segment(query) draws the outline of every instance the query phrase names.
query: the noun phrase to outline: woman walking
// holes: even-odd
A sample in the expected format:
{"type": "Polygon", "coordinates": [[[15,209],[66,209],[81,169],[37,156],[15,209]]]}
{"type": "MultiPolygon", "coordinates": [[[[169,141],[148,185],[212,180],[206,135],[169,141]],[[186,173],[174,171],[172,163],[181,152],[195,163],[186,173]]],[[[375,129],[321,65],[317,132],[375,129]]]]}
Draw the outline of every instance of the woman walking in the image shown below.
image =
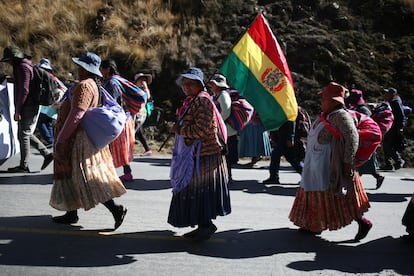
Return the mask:
{"type": "Polygon", "coordinates": [[[73,62],[78,65],[78,77],[80,82],[70,88],[59,110],[55,133],[56,139],[54,155],[54,181],[51,194],[50,205],[57,210],[66,211],[64,215],[51,218],[57,223],[68,224],[78,223],[77,209],[82,208],[88,210],[101,203],[110,210],[115,220],[114,230],[118,228],[122,223],[127,210],[121,205],[117,205],[112,198],[120,196],[126,192],[125,188],[117,175],[108,145],[99,150],[95,147],[79,124],[88,107],[96,107],[99,102],[101,85],[100,80],[102,76],[99,70],[101,60],[99,56],[91,52],[87,52],[84,56],[77,58],[72,58],[73,62]]]}
{"type": "Polygon", "coordinates": [[[144,153],[140,154],[140,156],[152,156],[152,151],[148,145],[145,135],[143,130],[144,124],[148,118],[149,114],[147,108],[146,108],[148,104],[153,104],[150,90],[148,86],[152,83],[152,75],[146,74],[140,72],[135,75],[134,80],[136,85],[144,91],[147,95],[147,103],[144,109],[143,107],[140,112],[136,114],[135,123],[135,132],[136,136],[141,143],[144,148],[144,153]]]}
{"type": "MultiPolygon", "coordinates": [[[[134,134],[135,130],[134,121],[131,113],[124,108],[127,118],[124,128],[119,136],[114,141],[109,144],[110,149],[114,163],[115,168],[123,167],[123,175],[120,176],[121,181],[126,182],[134,181],[130,164],[132,162],[134,157],[134,141],[135,143],[134,134]]],[[[100,70],[103,76],[104,83],[103,86],[120,105],[123,106],[122,94],[123,88],[120,82],[116,78],[119,74],[115,60],[109,59],[101,62],[100,70]]]]}
{"type": "Polygon", "coordinates": [[[246,166],[252,167],[265,156],[271,156],[271,145],[270,141],[269,134],[264,128],[259,115],[256,111],[254,111],[251,119],[246,125],[240,132],[240,140],[238,144],[238,156],[242,158],[243,157],[251,157],[251,162],[246,164],[246,166]]]}
{"type": "Polygon", "coordinates": [[[231,211],[228,184],[228,175],[225,157],[222,152],[224,147],[220,140],[226,140],[226,127],[217,109],[205,89],[203,78],[203,72],[198,68],[190,68],[177,79],[177,83],[182,89],[186,97],[183,106],[177,111],[178,119],[172,130],[176,133],[171,170],[171,181],[173,188],[173,195],[169,211],[168,222],[175,227],[199,226],[194,230],[183,235],[184,237],[198,241],[207,240],[218,229],[212,222],[218,215],[223,216],[228,215],[231,211]]]}
{"type": "Polygon", "coordinates": [[[363,217],[363,213],[367,211],[370,206],[359,175],[354,169],[355,157],[358,146],[358,132],[351,116],[344,108],[344,100],[345,88],[339,84],[331,82],[320,94],[322,98],[322,113],[312,126],[308,136],[308,143],[302,177],[289,217],[294,224],[300,227],[300,231],[312,234],[319,234],[326,229],[336,230],[345,226],[356,220],[359,226],[358,232],[354,239],[358,241],[365,238],[372,226],[371,222],[363,217]],[[335,138],[328,129],[327,122],[341,133],[340,139],[335,138]]]}

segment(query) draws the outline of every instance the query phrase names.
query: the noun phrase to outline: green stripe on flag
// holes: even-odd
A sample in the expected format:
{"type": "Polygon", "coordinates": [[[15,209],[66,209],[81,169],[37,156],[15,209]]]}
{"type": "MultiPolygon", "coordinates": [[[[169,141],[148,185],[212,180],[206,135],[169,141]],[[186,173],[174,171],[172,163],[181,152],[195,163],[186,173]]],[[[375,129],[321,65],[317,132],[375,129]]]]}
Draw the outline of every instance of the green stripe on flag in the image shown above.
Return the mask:
{"type": "Polygon", "coordinates": [[[282,108],[272,95],[262,85],[245,65],[237,56],[234,52],[231,52],[221,67],[220,70],[227,78],[232,87],[236,88],[240,93],[243,96],[251,103],[259,114],[261,120],[266,130],[271,130],[278,129],[283,123],[287,121],[287,117],[282,108]]]}

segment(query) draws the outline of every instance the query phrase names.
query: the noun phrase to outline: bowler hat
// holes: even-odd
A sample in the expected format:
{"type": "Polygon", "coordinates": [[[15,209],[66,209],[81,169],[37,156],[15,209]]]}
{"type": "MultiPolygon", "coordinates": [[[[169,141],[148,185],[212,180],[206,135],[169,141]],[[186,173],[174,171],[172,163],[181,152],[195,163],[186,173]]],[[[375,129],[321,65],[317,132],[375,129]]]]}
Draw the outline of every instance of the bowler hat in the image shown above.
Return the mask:
{"type": "Polygon", "coordinates": [[[339,84],[334,82],[330,82],[325,89],[318,93],[322,96],[322,100],[333,100],[338,102],[344,105],[344,99],[346,88],[339,84]]]}
{"type": "Polygon", "coordinates": [[[347,101],[349,104],[356,105],[364,105],[365,103],[365,101],[363,97],[363,93],[361,90],[355,89],[351,89],[349,97],[348,96],[347,101]]]}

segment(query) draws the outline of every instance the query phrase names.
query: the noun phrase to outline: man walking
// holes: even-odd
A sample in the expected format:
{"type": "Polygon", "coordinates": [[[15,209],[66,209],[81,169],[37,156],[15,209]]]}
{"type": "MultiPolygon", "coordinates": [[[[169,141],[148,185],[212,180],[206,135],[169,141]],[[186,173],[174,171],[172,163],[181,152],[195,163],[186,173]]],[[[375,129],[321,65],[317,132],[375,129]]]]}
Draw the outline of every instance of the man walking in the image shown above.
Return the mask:
{"type": "Polygon", "coordinates": [[[14,46],[4,48],[3,57],[0,61],[9,63],[13,68],[14,90],[14,100],[15,110],[14,119],[18,124],[18,138],[20,145],[20,155],[21,157],[19,166],[7,169],[10,172],[30,172],[28,166],[30,154],[30,149],[31,143],[41,154],[45,158],[41,168],[42,170],[48,166],[53,160],[53,155],[47,148],[33,133],[34,132],[39,111],[39,104],[36,100],[34,88],[37,85],[34,80],[33,66],[30,60],[29,61],[30,56],[26,56],[18,47],[14,46]]]}
{"type": "Polygon", "coordinates": [[[400,153],[403,149],[403,142],[404,138],[403,129],[405,125],[407,119],[404,113],[402,101],[398,94],[397,89],[393,88],[384,89],[384,100],[390,104],[394,116],[394,120],[392,125],[389,131],[384,135],[382,144],[384,153],[385,165],[381,168],[384,170],[398,170],[404,166],[405,162],[400,153]],[[392,161],[396,162],[393,165],[392,161]]]}

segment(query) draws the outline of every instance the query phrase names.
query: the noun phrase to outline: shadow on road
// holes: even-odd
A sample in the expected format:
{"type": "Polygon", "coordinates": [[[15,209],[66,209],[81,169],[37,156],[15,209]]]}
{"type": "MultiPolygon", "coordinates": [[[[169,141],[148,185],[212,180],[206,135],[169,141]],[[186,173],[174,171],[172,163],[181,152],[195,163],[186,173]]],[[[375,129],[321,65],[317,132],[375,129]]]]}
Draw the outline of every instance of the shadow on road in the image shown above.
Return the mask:
{"type": "MultiPolygon", "coordinates": [[[[236,180],[229,186],[231,190],[237,190],[253,194],[264,193],[272,195],[289,196],[294,197],[299,186],[297,183],[269,184],[265,185],[256,181],[258,180],[236,180]]],[[[6,176],[0,177],[0,185],[25,185],[30,184],[49,185],[53,184],[52,174],[28,174],[26,175],[6,176]]],[[[153,180],[139,179],[137,178],[130,182],[125,182],[124,184],[127,189],[141,191],[161,190],[168,189],[172,189],[169,180],[153,180]]],[[[379,193],[368,193],[369,189],[366,189],[370,202],[404,202],[413,194],[401,194],[379,193]]],[[[163,164],[162,163],[154,163],[157,164],[163,164]]]]}
{"type": "Polygon", "coordinates": [[[171,162],[171,158],[158,158],[144,157],[140,157],[138,158],[134,158],[133,162],[142,163],[148,163],[154,166],[158,166],[169,167],[171,162]]]}
{"type": "Polygon", "coordinates": [[[254,180],[235,180],[230,185],[230,190],[238,190],[253,194],[262,193],[273,195],[291,196],[295,196],[296,191],[299,186],[297,183],[272,184],[265,185],[254,180]]]}
{"type": "Polygon", "coordinates": [[[1,176],[0,174],[0,185],[8,185],[13,184],[18,185],[35,184],[44,185],[48,185],[53,183],[53,178],[52,174],[30,174],[22,175],[23,174],[16,175],[10,174],[7,176],[1,176]]]}
{"type": "Polygon", "coordinates": [[[368,197],[370,202],[403,202],[407,201],[407,199],[409,196],[410,198],[412,194],[400,194],[380,193],[369,193],[367,192],[368,197]]]}
{"type": "Polygon", "coordinates": [[[171,184],[169,180],[154,180],[136,179],[132,180],[134,181],[129,182],[125,182],[124,185],[127,189],[132,190],[143,191],[160,190],[171,189],[171,184]]]}
{"type": "Polygon", "coordinates": [[[378,273],[384,270],[391,270],[399,274],[408,275],[412,273],[412,265],[414,258],[411,246],[403,243],[400,239],[396,239],[389,236],[363,244],[355,244],[351,245],[337,241],[328,241],[321,238],[300,233],[296,230],[287,228],[252,231],[248,229],[238,229],[216,233],[209,241],[198,243],[189,241],[177,236],[171,230],[152,231],[128,233],[106,232],[108,230],[83,230],[79,227],[53,224],[49,216],[25,216],[0,218],[0,265],[79,267],[89,267],[123,265],[141,261],[139,254],[150,254],[180,252],[187,252],[195,255],[229,259],[246,259],[288,253],[306,253],[306,259],[288,263],[287,267],[300,271],[309,271],[329,269],[350,273],[378,273]]]}

